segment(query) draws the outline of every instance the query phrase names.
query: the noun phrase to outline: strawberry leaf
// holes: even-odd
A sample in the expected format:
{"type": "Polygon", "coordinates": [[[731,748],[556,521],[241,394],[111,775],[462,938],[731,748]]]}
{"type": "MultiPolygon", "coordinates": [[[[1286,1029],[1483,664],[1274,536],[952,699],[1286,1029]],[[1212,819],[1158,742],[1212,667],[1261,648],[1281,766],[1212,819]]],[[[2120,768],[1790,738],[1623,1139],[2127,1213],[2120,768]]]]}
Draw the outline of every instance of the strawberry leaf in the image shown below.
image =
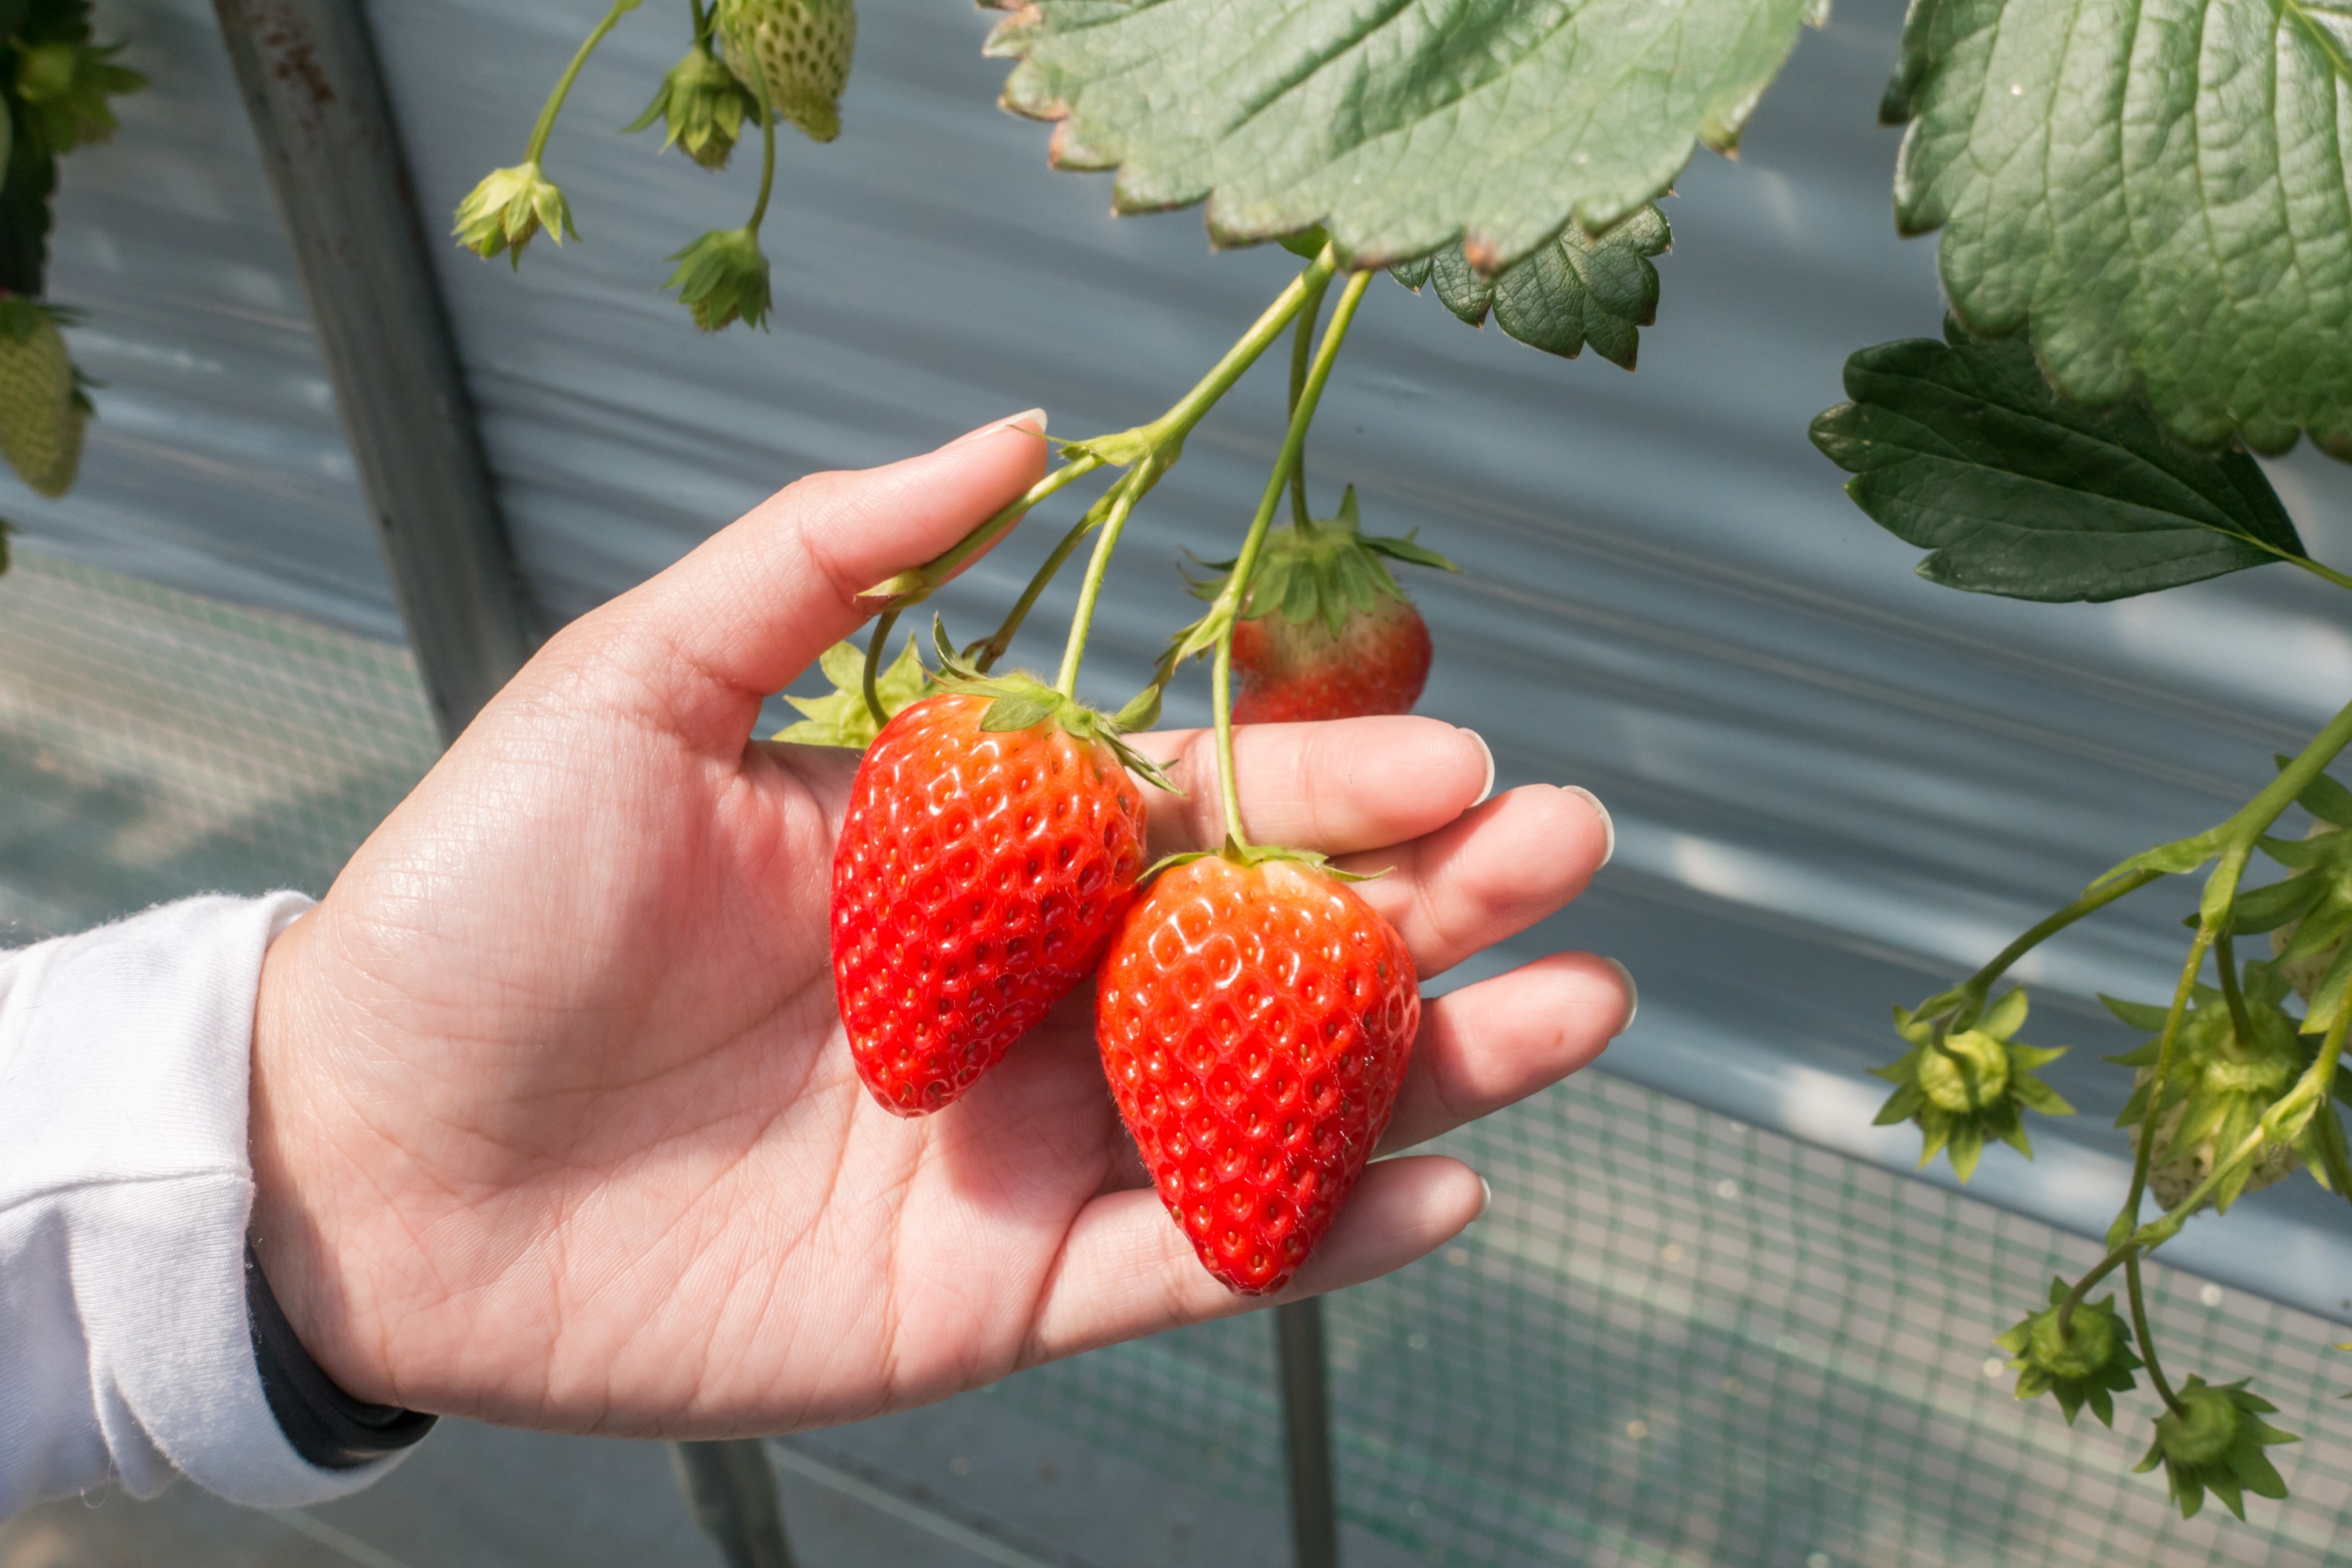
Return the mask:
{"type": "Polygon", "coordinates": [[[1572,222],[1555,238],[1490,280],[1475,271],[1458,247],[1440,251],[1434,257],[1391,269],[1400,281],[1418,291],[1424,281],[1434,282],[1441,302],[1469,325],[1480,326],[1489,314],[1509,337],[1547,352],[1574,359],[1588,343],[1603,357],[1629,371],[1635,367],[1639,328],[1654,322],[1660,285],[1650,258],[1669,247],[1672,231],[1654,205],[1645,205],[1596,238],[1572,222]]]}
{"type": "Polygon", "coordinates": [[[1113,202],[1119,212],[1162,210],[1207,201],[1210,232],[1222,244],[1276,239],[1322,225],[1350,267],[1388,266],[1462,244],[1477,269],[1493,276],[1553,241],[1570,220],[1601,235],[1667,189],[1698,142],[1727,152],[1794,44],[1800,24],[1825,19],[1827,0],[1481,0],[1441,6],[1352,0],[1027,0],[991,35],[989,53],[1018,59],[1002,99],[1014,112],[1057,122],[1051,156],[1063,168],[1118,171],[1113,202]]]}
{"type": "MultiPolygon", "coordinates": [[[[862,694],[865,652],[851,643],[844,642],[834,645],[820,658],[820,669],[836,689],[825,696],[811,699],[786,696],[785,700],[806,717],[772,736],[777,742],[863,749],[872,742],[880,729],[862,694]]],[[[911,635],[898,658],[877,676],[877,691],[887,715],[893,717],[906,707],[939,689],[919,658],[911,635]]]]}
{"type": "Polygon", "coordinates": [[[1897,223],[1906,235],[1946,227],[1939,265],[1955,311],[1973,331],[1994,335],[2025,329],[2053,381],[2066,396],[2099,407],[2143,395],[2166,429],[2209,447],[2236,437],[2258,452],[2284,451],[2305,431],[2337,458],[2352,458],[2352,174],[2342,138],[2343,106],[2352,95],[2352,11],[2340,0],[2117,9],[2099,0],[1913,0],[1881,119],[1908,122],[1895,184],[1897,223]]]}
{"type": "Polygon", "coordinates": [[[2023,339],[1978,342],[1949,322],[1947,342],[1910,339],[1861,350],[1847,360],[1844,383],[1851,400],[1818,416],[1811,433],[1817,447],[1854,477],[1844,488],[1859,507],[1902,541],[1931,551],[1916,570],[1929,581],[1966,591],[2049,602],[2117,600],[2305,553],[2294,527],[2256,462],[2239,448],[2206,455],[2173,443],[2145,410],[2130,405],[2097,413],[2053,395],[2023,339]]]}

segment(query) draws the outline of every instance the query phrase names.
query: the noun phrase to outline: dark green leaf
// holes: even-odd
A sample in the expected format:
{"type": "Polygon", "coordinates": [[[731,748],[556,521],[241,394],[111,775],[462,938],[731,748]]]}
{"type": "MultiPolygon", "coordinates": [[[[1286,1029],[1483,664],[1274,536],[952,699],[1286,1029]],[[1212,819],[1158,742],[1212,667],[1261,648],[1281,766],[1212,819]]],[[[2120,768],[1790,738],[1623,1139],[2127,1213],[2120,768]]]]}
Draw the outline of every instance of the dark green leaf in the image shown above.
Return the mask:
{"type": "Polygon", "coordinates": [[[1895,182],[1898,226],[1911,235],[1947,226],[1940,268],[1956,312],[1986,334],[2027,329],[2053,380],[2070,398],[2104,407],[2143,394],[2168,428],[2190,442],[2214,446],[2235,435],[2257,451],[2284,451],[2304,430],[2336,457],[2352,459],[2352,170],[2344,127],[2352,93],[2352,13],[2338,0],[2112,5],[2102,0],[1914,0],[1881,117],[1909,121],[1895,182]]]}
{"type": "Polygon", "coordinates": [[[1461,0],[1441,6],[1387,0],[1031,0],[996,28],[988,51],[1020,60],[1003,94],[1013,111],[1059,122],[1051,151],[1059,167],[1118,171],[1113,201],[1119,211],[1161,210],[1207,200],[1210,229],[1222,243],[1255,243],[1322,224],[1354,266],[1392,265],[1462,243],[1481,270],[1495,274],[1554,239],[1570,218],[1600,234],[1667,189],[1698,142],[1727,151],[1794,43],[1800,23],[1824,18],[1826,0],[1461,0]]]}
{"type": "Polygon", "coordinates": [[[1854,477],[1845,489],[1863,510],[1900,539],[1932,552],[1917,567],[1921,576],[1954,588],[2042,601],[2111,601],[2305,553],[2294,528],[2256,462],[2241,449],[2209,456],[2177,445],[2136,405],[2093,412],[2053,395],[2023,340],[1974,341],[1952,328],[1950,342],[1912,339],[1874,346],[1850,356],[1844,374],[1850,401],[1822,415],[1811,427],[1815,445],[1854,477]]]}
{"type": "Polygon", "coordinates": [[[1450,559],[1424,547],[1411,538],[1368,536],[1361,541],[1366,548],[1379,554],[1407,563],[1445,571],[1460,571],[1450,559]]]}
{"type": "Polygon", "coordinates": [[[2231,930],[2237,935],[2267,932],[2305,915],[2326,887],[2324,879],[2313,876],[2289,879],[2250,890],[2242,890],[2235,900],[2231,930]]]}
{"type": "Polygon", "coordinates": [[[1490,313],[1507,335],[1535,347],[1573,359],[1588,345],[1622,368],[1633,369],[1638,351],[1638,328],[1655,321],[1659,280],[1649,258],[1662,254],[1671,244],[1671,230],[1656,207],[1646,205],[1596,239],[1571,222],[1557,238],[1490,280],[1473,269],[1459,247],[1449,247],[1420,266],[1422,277],[1434,283],[1439,298],[1456,316],[1475,327],[1490,313]]]}

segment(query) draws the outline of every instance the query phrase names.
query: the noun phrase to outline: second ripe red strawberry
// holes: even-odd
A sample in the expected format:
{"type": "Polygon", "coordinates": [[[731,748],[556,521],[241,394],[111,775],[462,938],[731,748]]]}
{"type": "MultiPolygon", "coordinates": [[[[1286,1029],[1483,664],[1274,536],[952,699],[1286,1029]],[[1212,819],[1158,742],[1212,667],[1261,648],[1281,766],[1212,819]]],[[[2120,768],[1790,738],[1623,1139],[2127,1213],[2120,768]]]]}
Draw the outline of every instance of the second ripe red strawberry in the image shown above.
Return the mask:
{"type": "Polygon", "coordinates": [[[1356,496],[1350,487],[1334,519],[1301,522],[1269,532],[1233,636],[1233,660],[1241,683],[1232,710],[1237,723],[1298,721],[1407,712],[1418,701],[1432,665],[1433,646],[1426,624],[1386,567],[1391,560],[1454,570],[1451,563],[1411,540],[1362,536],[1356,496]]]}
{"type": "Polygon", "coordinates": [[[1375,910],[1312,859],[1271,850],[1230,850],[1181,863],[1161,874],[1128,914],[1098,975],[1097,1041],[1113,1096],[1163,1200],[1213,1276],[1239,1293],[1259,1295],[1281,1290],[1328,1229],[1388,1124],[1421,1018],[1417,975],[1401,936],[1375,910]]]}
{"type": "Polygon", "coordinates": [[[833,958],[840,1010],[860,1078],[880,1104],[904,1117],[935,1111],[961,1096],[1055,1005],[1090,974],[1129,903],[1144,857],[1143,802],[1106,722],[1041,688],[1015,697],[956,693],[929,698],[908,707],[881,730],[860,763],[835,858],[832,907],[833,958]]]}

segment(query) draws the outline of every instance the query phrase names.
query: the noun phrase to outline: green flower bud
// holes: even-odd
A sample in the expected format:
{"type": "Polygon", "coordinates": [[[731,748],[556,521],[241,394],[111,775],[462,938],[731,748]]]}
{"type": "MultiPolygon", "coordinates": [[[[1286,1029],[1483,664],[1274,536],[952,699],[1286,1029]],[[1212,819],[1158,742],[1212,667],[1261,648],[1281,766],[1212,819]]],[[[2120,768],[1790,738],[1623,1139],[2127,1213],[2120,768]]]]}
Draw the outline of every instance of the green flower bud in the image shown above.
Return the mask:
{"type": "Polygon", "coordinates": [[[488,259],[505,251],[518,268],[523,247],[543,228],[559,246],[568,237],[578,238],[567,202],[560,187],[545,177],[539,163],[534,161],[491,172],[468,195],[457,207],[452,232],[461,246],[488,259]]]}
{"type": "Polygon", "coordinates": [[[2142,1473],[2164,1466],[2169,1490],[2184,1519],[2197,1514],[2209,1489],[2243,1521],[2243,1491],[2278,1500],[2287,1495],[2284,1479],[2263,1452],[2264,1447],[2297,1441],[2295,1436],[2268,1426],[2259,1417],[2275,1412],[2275,1405],[2246,1390],[2246,1382],[2210,1386],[2193,1373],[2178,1392],[2179,1409],[2168,1408],[2157,1417],[2155,1441],[2137,1469],[2142,1473]]]}
{"type": "Polygon", "coordinates": [[[680,145],[698,164],[709,169],[722,168],[729,161],[747,114],[757,121],[757,100],[706,45],[698,44],[668,73],[644,113],[623,130],[627,133],[645,130],[660,119],[667,130],[661,151],[680,145]]]}
{"type": "Polygon", "coordinates": [[[2072,1114],[2072,1107],[2032,1071],[2063,1055],[2063,1049],[2036,1048],[2012,1039],[2028,1013],[2024,990],[2015,987],[1992,1003],[1967,1027],[1952,1028],[1954,1018],[1965,1016],[1963,999],[1951,994],[1932,1000],[1917,1014],[1897,1007],[1894,1013],[1897,1032],[1915,1047],[1897,1062],[1872,1071],[1897,1087],[1878,1113],[1877,1125],[1914,1121],[1923,1131],[1922,1166],[1944,1151],[1961,1181],[1969,1178],[1988,1141],[2004,1141],[2030,1157],[2032,1149],[2023,1131],[2021,1111],[2029,1109],[2053,1115],[2072,1114]]]}
{"type": "Polygon", "coordinates": [[[679,264],[665,287],[678,290],[680,302],[688,306],[698,329],[707,331],[719,331],[739,319],[752,326],[764,326],[771,302],[769,264],[751,228],[709,232],[669,258],[679,264]]]}
{"type": "Polygon", "coordinates": [[[2026,1318],[1993,1342],[2014,1357],[2009,1364],[2019,1373],[2014,1395],[2021,1400],[2052,1393],[2070,1426],[2086,1403],[2105,1426],[2113,1424],[2113,1394],[2134,1388],[2133,1371],[2142,1364],[2131,1349],[2126,1327],[2111,1298],[2078,1303],[2063,1331],[2059,1326],[2060,1309],[2069,1291],[2063,1279],[2052,1279],[2048,1308],[2026,1318]]]}

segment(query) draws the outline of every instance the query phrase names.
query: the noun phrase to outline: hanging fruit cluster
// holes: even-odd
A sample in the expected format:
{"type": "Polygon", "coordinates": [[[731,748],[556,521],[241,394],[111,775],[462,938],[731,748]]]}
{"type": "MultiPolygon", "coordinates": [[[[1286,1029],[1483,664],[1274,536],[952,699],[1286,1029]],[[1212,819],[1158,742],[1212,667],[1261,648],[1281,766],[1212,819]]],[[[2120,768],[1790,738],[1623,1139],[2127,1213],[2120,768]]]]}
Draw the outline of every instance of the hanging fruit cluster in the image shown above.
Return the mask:
{"type": "Polygon", "coordinates": [[[1337,258],[1316,235],[1313,261],[1207,378],[1153,425],[1063,447],[1066,464],[940,559],[871,591],[883,614],[865,655],[844,644],[824,660],[834,694],[793,700],[807,717],[777,739],[865,748],[834,865],[833,952],[841,1012],[859,1075],[879,1102],[900,1116],[938,1112],[964,1093],[1062,998],[1097,981],[1097,1041],[1111,1091],[1162,1199],[1212,1275],[1239,1293],[1281,1290],[1329,1227],[1388,1122],[1418,1026],[1421,999],[1412,960],[1396,931],[1346,885],[1356,879],[1310,851],[1252,843],[1234,788],[1233,726],[1257,718],[1320,719],[1409,710],[1430,664],[1428,634],[1381,558],[1449,565],[1409,539],[1364,538],[1352,489],[1331,520],[1311,518],[1304,473],[1305,437],[1371,273],[1349,275],[1318,346],[1313,335],[1337,258]],[[1287,327],[1295,333],[1290,416],[1279,458],[1238,553],[1202,592],[1208,612],[1176,633],[1147,687],[1115,717],[1081,707],[1075,695],[1088,631],[1112,553],[1138,504],[1175,460],[1192,426],[1287,327]],[[893,624],[961,562],[1064,486],[1106,466],[1126,469],[1070,529],[992,636],[959,651],[935,622],[936,673],[908,646],[885,667],[893,624]],[[1145,803],[1134,781],[1170,790],[1169,778],[1122,738],[1156,719],[1166,687],[1185,659],[1213,652],[1223,847],[1145,867],[1145,803]],[[991,671],[1047,584],[1089,533],[1097,538],[1055,680],[991,671]],[[1286,492],[1293,521],[1272,526],[1286,492]]]}
{"type": "Polygon", "coordinates": [[[59,159],[79,147],[105,140],[117,129],[108,99],[143,88],[144,78],[112,62],[123,45],[94,42],[89,0],[0,0],[0,95],[6,106],[0,126],[0,453],[23,481],[43,496],[63,496],[76,477],[91,404],[60,331],[79,316],[47,299],[47,271],[59,159]]]}
{"type": "MultiPolygon", "coordinates": [[[[758,238],[771,203],[776,171],[776,122],[782,119],[821,143],[839,136],[838,100],[850,74],[857,22],[851,0],[688,0],[692,37],[687,54],[668,71],[646,110],[625,132],[666,126],[662,152],[678,146],[701,168],[717,171],[728,164],[747,120],[761,132],[761,173],[751,212],[741,226],[708,231],[668,258],[677,265],[667,282],[701,331],[717,331],[737,321],[763,327],[772,306],[771,268],[758,238]]],[[[540,112],[520,163],[486,175],[457,206],[452,233],[462,246],[487,258],[503,254],[519,268],[522,251],[541,232],[559,245],[577,237],[568,200],[541,163],[557,120],[581,68],[604,37],[642,0],[616,0],[573,56],[540,112]]]]}

